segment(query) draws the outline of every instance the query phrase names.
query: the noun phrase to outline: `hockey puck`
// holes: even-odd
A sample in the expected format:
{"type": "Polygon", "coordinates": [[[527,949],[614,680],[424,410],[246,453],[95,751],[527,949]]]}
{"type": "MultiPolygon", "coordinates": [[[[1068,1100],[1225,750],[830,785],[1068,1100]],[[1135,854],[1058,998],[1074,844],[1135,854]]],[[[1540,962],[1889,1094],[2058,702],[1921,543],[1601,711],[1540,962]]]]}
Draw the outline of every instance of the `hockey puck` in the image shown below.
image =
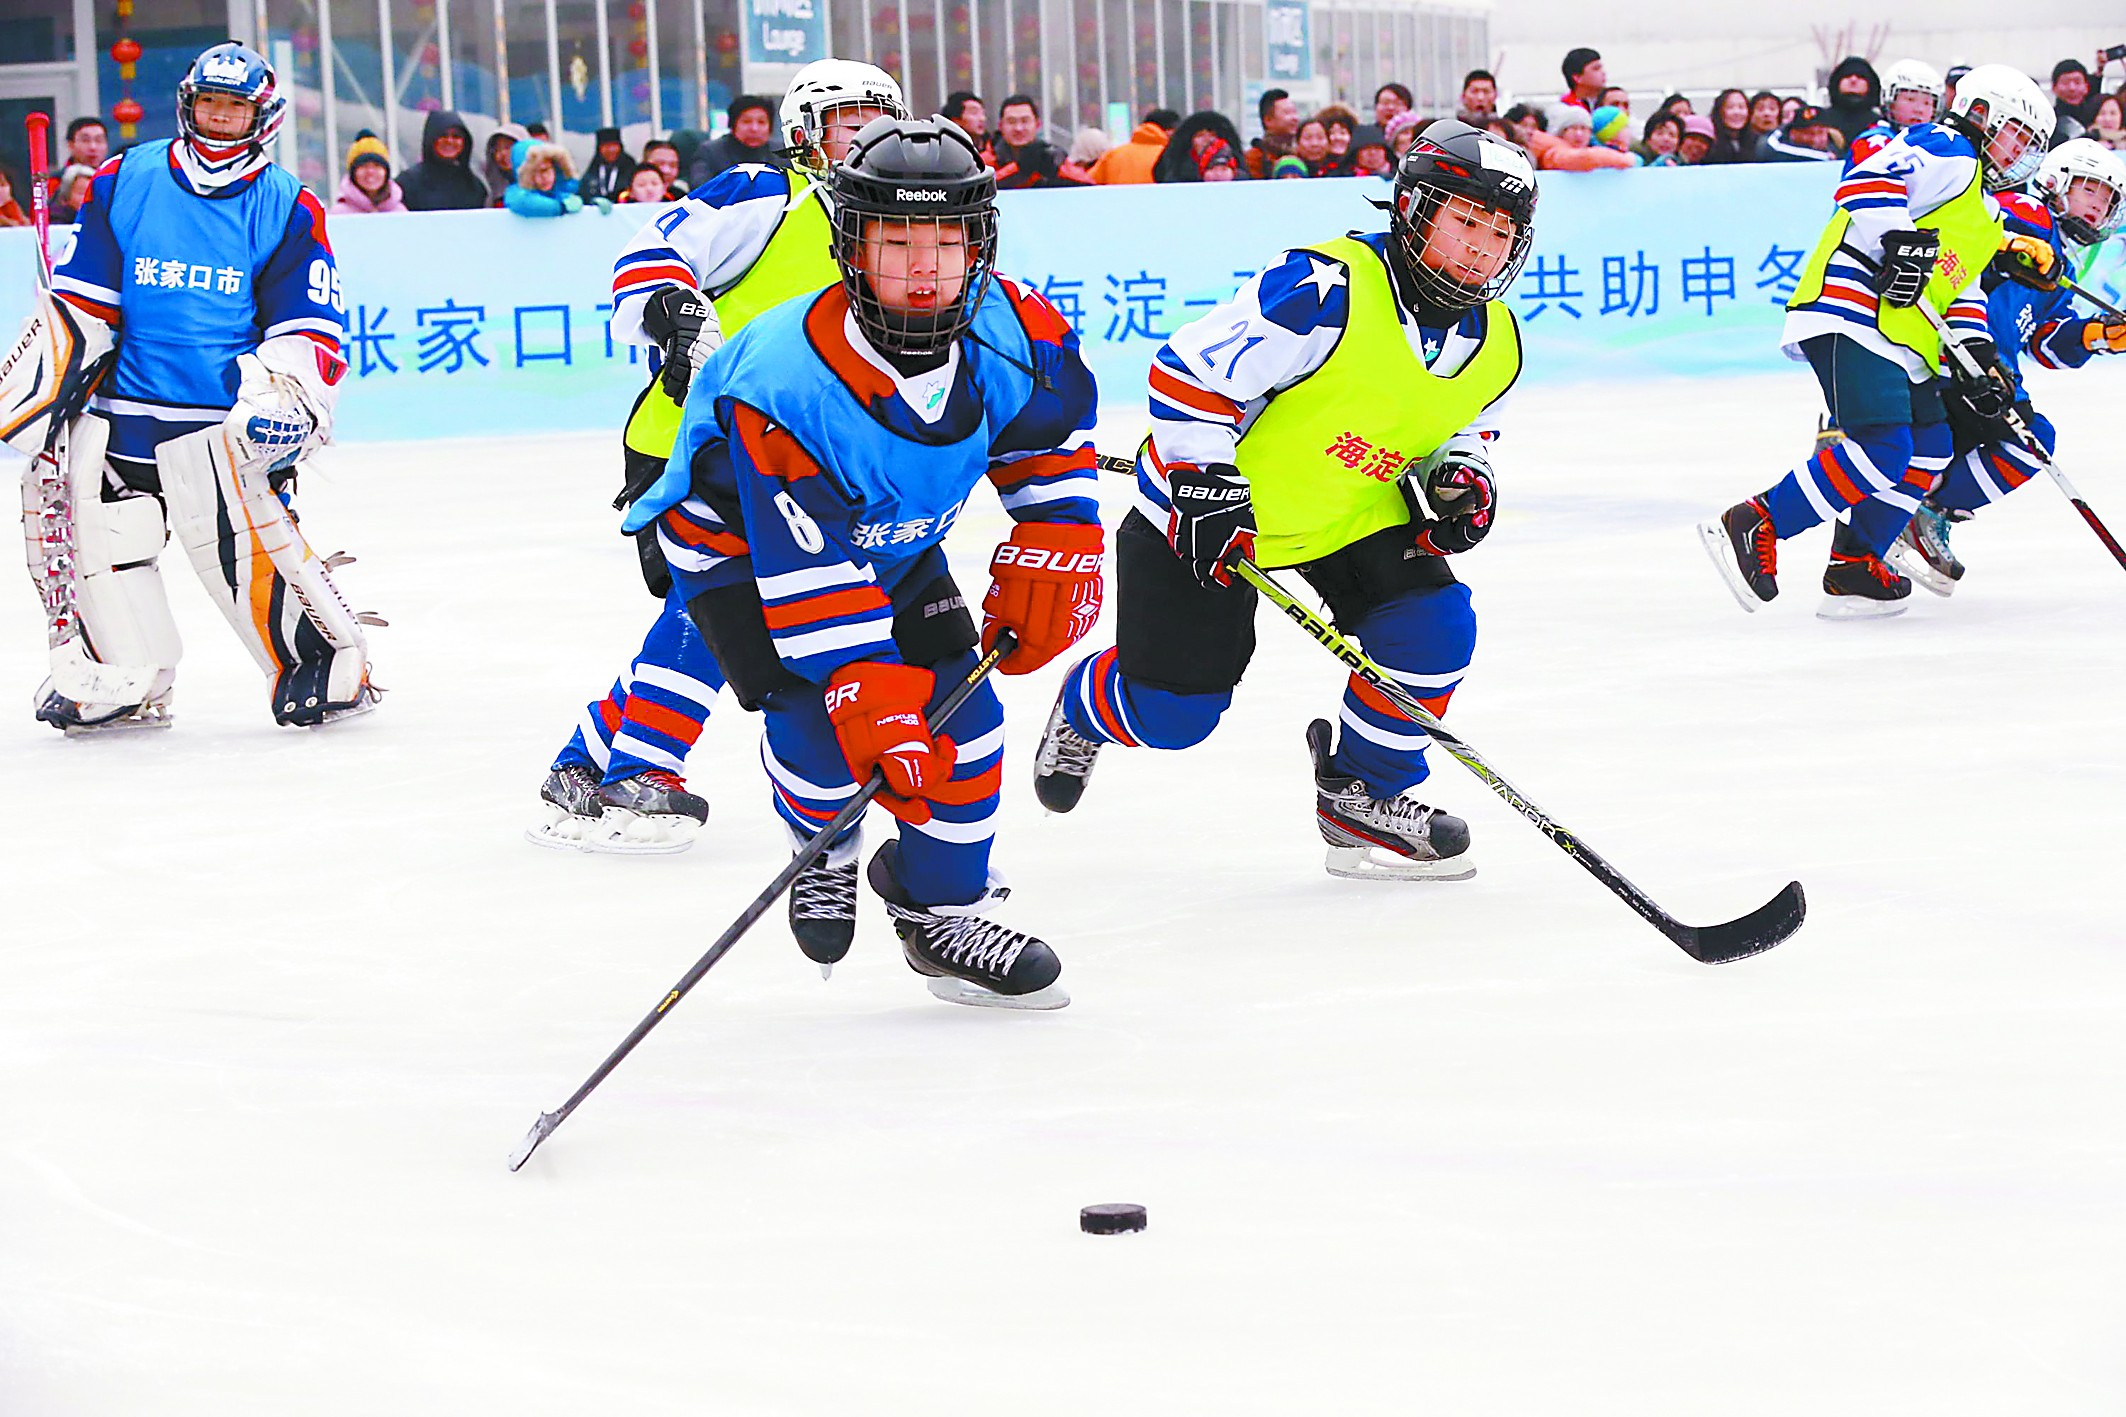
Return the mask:
{"type": "Polygon", "coordinates": [[[1083,1232],[1091,1234],[1121,1234],[1143,1231],[1147,1225],[1147,1212],[1145,1206],[1128,1203],[1104,1203],[1082,1207],[1080,1215],[1080,1225],[1083,1232]]]}

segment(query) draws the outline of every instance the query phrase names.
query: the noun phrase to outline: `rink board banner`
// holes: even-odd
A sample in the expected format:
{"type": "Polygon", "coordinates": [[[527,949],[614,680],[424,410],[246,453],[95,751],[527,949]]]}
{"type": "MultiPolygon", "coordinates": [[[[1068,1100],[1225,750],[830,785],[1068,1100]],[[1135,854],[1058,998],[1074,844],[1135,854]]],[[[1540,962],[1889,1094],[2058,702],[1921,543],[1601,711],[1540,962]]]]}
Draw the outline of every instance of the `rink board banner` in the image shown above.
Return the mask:
{"type": "MultiPolygon", "coordinates": [[[[641,224],[670,208],[625,206],[548,221],[489,211],[333,218],[329,229],[343,275],[350,374],[339,404],[340,436],[352,440],[477,435],[617,427],[644,377],[641,352],[610,338],[610,262],[641,224]]],[[[1787,367],[1776,347],[1783,303],[1825,219],[1836,174],[1825,164],[1543,175],[1535,251],[1507,299],[1523,321],[1527,383],[1766,372],[1787,367]]],[[[1300,182],[1116,187],[1002,194],[1002,269],[1044,292],[1073,324],[1108,401],[1141,406],[1149,358],[1168,334],[1222,300],[1286,247],[1381,227],[1387,184],[1367,178],[1300,182]]],[[[26,309],[33,281],[31,233],[0,230],[0,325],[11,331],[26,309]]],[[[2119,298],[2126,268],[2114,240],[2085,273],[2090,287],[2119,298]]]]}

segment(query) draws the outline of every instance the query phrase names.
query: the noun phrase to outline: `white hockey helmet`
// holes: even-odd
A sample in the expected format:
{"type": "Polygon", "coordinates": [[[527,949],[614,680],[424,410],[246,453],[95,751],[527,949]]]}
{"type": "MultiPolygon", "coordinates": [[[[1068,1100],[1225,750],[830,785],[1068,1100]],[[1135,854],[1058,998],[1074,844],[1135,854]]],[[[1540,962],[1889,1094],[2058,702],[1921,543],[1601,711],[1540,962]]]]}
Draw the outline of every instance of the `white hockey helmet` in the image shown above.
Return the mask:
{"type": "Polygon", "coordinates": [[[2126,159],[2096,140],[2078,137],[2055,148],[2044,157],[2033,184],[2037,194],[2050,207],[2064,235],[2085,247],[2099,243],[2126,225],[2126,159]],[[2070,211],[2069,195],[2080,196],[2085,203],[2101,203],[2100,208],[2088,217],[2070,211]]]}
{"type": "Polygon", "coordinates": [[[2021,185],[2037,172],[2057,122],[2053,107],[2035,81],[2021,71],[2004,64],[1986,64],[1975,67],[1960,78],[1950,117],[1978,149],[1987,189],[1997,191],[2021,185]]]}
{"type": "Polygon", "coordinates": [[[1926,94],[1934,100],[1935,110],[1933,117],[1938,119],[1944,92],[1944,83],[1940,73],[1924,62],[1916,59],[1905,59],[1888,66],[1881,76],[1882,108],[1886,116],[1900,94],[1926,94]]]}
{"type": "Polygon", "coordinates": [[[905,118],[910,114],[900,85],[881,68],[862,62],[830,57],[807,65],[794,77],[780,104],[780,126],[784,148],[801,165],[818,172],[826,167],[821,141],[826,118],[834,109],[857,106],[875,108],[887,116],[905,118]]]}

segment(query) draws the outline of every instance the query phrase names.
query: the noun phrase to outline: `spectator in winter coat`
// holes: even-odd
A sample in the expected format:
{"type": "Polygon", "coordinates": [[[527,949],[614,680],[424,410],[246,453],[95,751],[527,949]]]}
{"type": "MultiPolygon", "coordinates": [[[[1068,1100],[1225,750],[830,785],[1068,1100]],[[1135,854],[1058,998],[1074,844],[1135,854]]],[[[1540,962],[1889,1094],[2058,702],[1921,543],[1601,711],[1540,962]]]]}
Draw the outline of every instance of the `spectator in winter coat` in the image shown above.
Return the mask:
{"type": "Polygon", "coordinates": [[[2114,151],[2126,151],[2126,122],[2122,122],[2122,116],[2126,116],[2126,101],[2117,94],[2104,94],[2099,96],[2086,135],[2114,151]]]}
{"type": "Polygon", "coordinates": [[[49,220],[54,225],[70,224],[75,221],[80,207],[86,200],[95,169],[82,164],[69,164],[63,168],[52,184],[49,206],[49,220]]]}
{"type": "Polygon", "coordinates": [[[81,116],[70,121],[66,130],[67,151],[64,164],[86,166],[93,172],[102,166],[109,155],[108,131],[102,119],[92,116],[81,116]]]}
{"type": "Polygon", "coordinates": [[[1836,122],[1824,111],[1812,105],[1803,104],[1798,108],[1790,122],[1760,144],[1758,160],[1769,162],[1832,161],[1849,146],[1836,122]]]}
{"type": "Polygon", "coordinates": [[[1778,96],[1768,91],[1760,91],[1750,97],[1749,133],[1753,160],[1757,160],[1757,151],[1764,139],[1776,132],[1783,123],[1781,102],[1778,96]]]}
{"type": "Polygon", "coordinates": [[[1707,116],[1693,114],[1682,119],[1682,138],[1677,151],[1683,165],[1700,165],[1706,162],[1716,138],[1715,126],[1707,116]]]}
{"type": "MultiPolygon", "coordinates": [[[[1422,119],[1414,111],[1406,110],[1394,117],[1384,129],[1391,164],[1398,163],[1413,143],[1423,124],[1422,119]]],[[[1509,137],[1512,131],[1509,125],[1509,137]]]]}
{"type": "Polygon", "coordinates": [[[687,171],[689,188],[698,188],[717,174],[742,163],[762,163],[782,167],[788,166],[774,146],[774,105],[768,99],[755,95],[739,95],[726,109],[730,130],[722,136],[701,145],[687,171]]]}
{"type": "Polygon", "coordinates": [[[1206,109],[1190,115],[1177,124],[1152,169],[1152,181],[1160,183],[1224,180],[1205,177],[1205,160],[1223,147],[1230,162],[1238,162],[1243,149],[1238,133],[1231,121],[1222,114],[1206,109]]]}
{"type": "Polygon", "coordinates": [[[1312,177],[1337,175],[1335,160],[1331,157],[1327,125],[1318,116],[1305,119],[1296,132],[1294,153],[1306,166],[1306,175],[1312,177]]]}
{"type": "Polygon", "coordinates": [[[1350,175],[1349,159],[1351,139],[1358,125],[1356,115],[1348,108],[1339,104],[1332,104],[1314,115],[1327,127],[1329,167],[1318,175],[1350,175]]]}
{"type": "Polygon", "coordinates": [[[1713,102],[1708,115],[1714,134],[1712,145],[1703,161],[1707,164],[1730,164],[1754,161],[1757,141],[1750,128],[1751,106],[1747,95],[1740,89],[1731,88],[1722,91],[1713,102]]]}
{"type": "Polygon", "coordinates": [[[1682,166],[1679,150],[1683,133],[1683,121],[1675,115],[1662,111],[1655,111],[1643,126],[1641,142],[1633,146],[1632,151],[1648,167],[1682,166]]]}
{"type": "Polygon", "coordinates": [[[1105,131],[1097,127],[1084,127],[1075,133],[1067,153],[1067,161],[1085,170],[1090,181],[1090,171],[1097,161],[1115,146],[1105,131]]]}
{"type": "Polygon", "coordinates": [[[1359,127],[1352,137],[1349,161],[1349,172],[1358,176],[1392,177],[1393,165],[1388,155],[1387,139],[1380,128],[1367,123],[1359,127]]]}
{"type": "Polygon", "coordinates": [[[1038,106],[1028,94],[1014,94],[1006,98],[999,109],[999,128],[993,143],[997,187],[1007,190],[1047,187],[1089,185],[1089,175],[1039,136],[1042,127],[1038,106]]]}
{"type": "Polygon", "coordinates": [[[1560,65],[1568,89],[1561,97],[1561,102],[1575,105],[1589,112],[1598,102],[1602,90],[1608,86],[1606,67],[1599,53],[1590,48],[1578,47],[1568,51],[1560,65]]]}
{"type": "Polygon", "coordinates": [[[530,136],[526,128],[514,123],[504,123],[491,133],[485,143],[482,170],[489,194],[487,206],[502,207],[504,193],[514,180],[512,154],[516,143],[530,136]]]}
{"type": "Polygon", "coordinates": [[[637,167],[631,177],[629,186],[617,200],[622,203],[645,204],[661,203],[670,200],[663,174],[654,166],[644,164],[637,167]]]}
{"type": "Polygon", "coordinates": [[[1533,135],[1548,132],[1548,117],[1544,109],[1537,105],[1526,103],[1517,103],[1506,112],[1504,119],[1515,135],[1515,141],[1532,155],[1537,146],[1532,140],[1533,135]]]}
{"type": "Polygon", "coordinates": [[[1551,131],[1531,130],[1531,151],[1539,168],[1546,170],[1583,171],[1637,166],[1637,160],[1629,154],[1592,144],[1592,115],[1576,105],[1560,103],[1551,106],[1548,117],[1551,131]]]}
{"type": "Polygon", "coordinates": [[[1837,151],[1848,150],[1854,138],[1867,128],[1883,120],[1880,112],[1881,88],[1879,76],[1867,60],[1858,56],[1848,56],[1833,68],[1828,79],[1829,105],[1822,113],[1843,135],[1837,151]]]}
{"type": "Polygon", "coordinates": [[[1151,183],[1154,179],[1153,170],[1181,119],[1173,110],[1161,108],[1150,111],[1132,133],[1128,142],[1110,149],[1091,165],[1090,175],[1093,182],[1102,185],[1151,183]]]}
{"type": "Polygon", "coordinates": [[[32,224],[32,219],[24,210],[16,198],[15,191],[16,179],[12,169],[0,162],[0,228],[22,227],[32,224]]]}
{"type": "Polygon", "coordinates": [[[1297,104],[1285,89],[1273,88],[1265,91],[1258,103],[1258,115],[1263,131],[1261,136],[1249,144],[1245,154],[1249,177],[1266,178],[1276,158],[1293,152],[1300,119],[1297,104]]]}
{"type": "Polygon", "coordinates": [[[2094,106],[2091,100],[2091,77],[2085,66],[2077,59],[2060,60],[2052,69],[2051,88],[2055,103],[2056,123],[2051,146],[2056,147],[2062,143],[2086,135],[2088,123],[2094,112],[2094,106]]]}
{"type": "Polygon", "coordinates": [[[487,186],[470,166],[470,131],[456,112],[438,109],[429,113],[424,123],[421,160],[398,174],[396,181],[408,211],[475,209],[487,205],[487,186]]]}
{"type": "Polygon", "coordinates": [[[675,143],[654,139],[645,144],[637,171],[643,166],[652,167],[661,175],[667,200],[676,200],[691,190],[679,177],[681,158],[675,143]]]}
{"type": "Polygon", "coordinates": [[[586,167],[579,183],[579,194],[585,197],[602,197],[616,199],[626,190],[635,170],[636,162],[624,151],[619,128],[607,127],[596,130],[594,158],[586,167]]]}
{"type": "Polygon", "coordinates": [[[388,152],[383,142],[368,130],[362,130],[349,150],[346,173],[330,210],[334,214],[361,214],[398,213],[407,211],[398,185],[391,177],[388,152]]]}
{"type": "MultiPolygon", "coordinates": [[[[1379,86],[1374,99],[1374,121],[1385,130],[1397,115],[1412,111],[1414,107],[1414,98],[1411,91],[1400,82],[1391,82],[1379,86]]],[[[1466,95],[1470,79],[1465,79],[1464,90],[1466,95]]],[[[1495,103],[1496,92],[1494,83],[1493,98],[1495,103]]],[[[1484,72],[1477,71],[1471,79],[1484,72]]]]}
{"type": "Polygon", "coordinates": [[[1591,116],[1593,143],[1620,152],[1629,152],[1629,115],[1623,109],[1606,105],[1595,110],[1591,116]]]}
{"type": "Polygon", "coordinates": [[[525,139],[517,144],[512,155],[517,180],[505,191],[504,204],[509,211],[525,217],[556,217],[582,211],[584,204],[568,153],[559,144],[535,139],[525,139]]]}
{"type": "Polygon", "coordinates": [[[949,93],[940,115],[961,128],[974,143],[986,162],[990,160],[992,153],[992,136],[989,131],[986,110],[982,100],[974,92],[962,90],[949,93]]]}
{"type": "MultiPolygon", "coordinates": [[[[1488,70],[1476,69],[1465,75],[1460,94],[1456,116],[1460,120],[1473,126],[1482,127],[1496,115],[1497,87],[1495,78],[1488,70]]],[[[1379,120],[1377,111],[1376,118],[1384,130],[1386,120],[1379,120]]]]}

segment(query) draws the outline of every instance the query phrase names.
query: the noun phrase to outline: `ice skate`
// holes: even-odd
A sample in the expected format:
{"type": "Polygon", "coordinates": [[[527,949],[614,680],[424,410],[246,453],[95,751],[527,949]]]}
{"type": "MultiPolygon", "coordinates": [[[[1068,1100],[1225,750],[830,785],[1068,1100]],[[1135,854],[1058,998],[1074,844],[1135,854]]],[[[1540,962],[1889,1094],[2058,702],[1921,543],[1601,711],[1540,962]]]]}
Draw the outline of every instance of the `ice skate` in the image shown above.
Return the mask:
{"type": "Polygon", "coordinates": [[[1949,511],[1930,501],[1923,502],[1888,554],[1889,564],[1919,587],[1941,597],[1951,596],[1966,569],[1950,548],[1950,529],[1956,523],[1970,519],[1971,513],[1964,511],[1949,511]]]}
{"type": "Polygon", "coordinates": [[[525,833],[527,839],[535,844],[560,849],[585,849],[585,833],[596,826],[604,808],[597,795],[602,775],[587,763],[566,763],[552,769],[540,788],[541,813],[539,818],[525,833]]]}
{"type": "Polygon", "coordinates": [[[1317,786],[1317,824],[1328,847],[1325,864],[1330,875],[1361,879],[1449,881],[1470,879],[1477,871],[1468,854],[1470,833],[1464,820],[1404,796],[1380,800],[1369,795],[1364,781],[1335,773],[1331,768],[1332,728],[1326,720],[1314,720],[1306,734],[1317,786]]]}
{"type": "Polygon", "coordinates": [[[1779,594],[1776,580],[1778,540],[1763,499],[1751,499],[1697,525],[1700,540],[1728,587],[1745,610],[1753,612],[1779,594]]]}
{"type": "Polygon", "coordinates": [[[59,694],[48,678],[36,693],[34,717],[73,737],[85,737],[169,728],[174,721],[171,691],[166,690],[142,703],[123,705],[77,703],[59,694]]]}
{"type": "Polygon", "coordinates": [[[1081,736],[1068,722],[1063,702],[1060,696],[1052,710],[1037,751],[1035,789],[1037,798],[1049,812],[1067,813],[1076,806],[1081,797],[1103,743],[1081,736]]]}
{"type": "Polygon", "coordinates": [[[1066,1006],[1070,999],[1057,983],[1062,965],[1052,949],[1041,940],[979,917],[981,913],[1008,893],[995,886],[969,905],[924,907],[910,901],[897,879],[898,842],[889,840],[874,854],[867,872],[872,889],[885,903],[909,965],[925,978],[931,994],[944,1001],[977,1006],[1029,1010],[1054,1010],[1066,1006]]]}
{"type": "Polygon", "coordinates": [[[1864,542],[1845,523],[1835,525],[1831,559],[1822,579],[1825,598],[1817,612],[1820,619],[1883,618],[1903,613],[1907,609],[1913,583],[1872,553],[1864,542]]]}
{"type": "Polygon", "coordinates": [[[858,861],[862,844],[860,831],[852,831],[849,836],[798,874],[792,885],[788,909],[789,925],[802,953],[820,967],[823,979],[831,977],[833,966],[845,958],[854,942],[858,896],[858,861]]]}
{"type": "Polygon", "coordinates": [[[651,769],[599,787],[596,795],[601,808],[598,820],[584,835],[582,850],[622,854],[669,854],[689,849],[708,814],[707,800],[686,790],[684,781],[676,775],[659,769],[651,769]]]}

